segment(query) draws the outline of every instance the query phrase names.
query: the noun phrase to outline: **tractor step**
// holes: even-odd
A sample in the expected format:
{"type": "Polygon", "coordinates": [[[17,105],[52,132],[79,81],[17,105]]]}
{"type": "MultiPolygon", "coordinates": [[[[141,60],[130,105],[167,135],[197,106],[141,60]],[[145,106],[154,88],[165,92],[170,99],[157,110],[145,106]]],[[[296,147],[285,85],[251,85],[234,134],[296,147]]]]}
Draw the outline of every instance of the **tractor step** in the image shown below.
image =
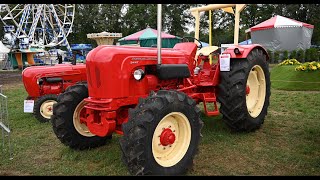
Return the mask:
{"type": "Polygon", "coordinates": [[[205,98],[204,100],[207,102],[216,102],[216,98],[205,98]]]}
{"type": "Polygon", "coordinates": [[[215,116],[219,115],[219,113],[217,105],[216,98],[214,94],[210,94],[212,95],[208,97],[209,96],[205,94],[204,93],[203,98],[204,109],[207,116],[215,116]],[[207,108],[208,103],[213,103],[214,107],[214,110],[208,110],[208,106],[207,108]]]}

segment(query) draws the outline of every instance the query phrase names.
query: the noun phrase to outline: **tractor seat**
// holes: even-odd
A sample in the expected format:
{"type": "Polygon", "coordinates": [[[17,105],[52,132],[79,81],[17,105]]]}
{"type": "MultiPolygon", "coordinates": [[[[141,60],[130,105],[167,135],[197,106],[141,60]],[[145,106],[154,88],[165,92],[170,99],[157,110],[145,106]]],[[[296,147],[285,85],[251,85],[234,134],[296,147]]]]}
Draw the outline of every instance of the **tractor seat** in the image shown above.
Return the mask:
{"type": "Polygon", "coordinates": [[[202,47],[201,49],[196,52],[196,56],[195,58],[197,59],[199,55],[208,56],[213,52],[219,49],[219,47],[217,46],[205,46],[207,47],[202,47]]]}

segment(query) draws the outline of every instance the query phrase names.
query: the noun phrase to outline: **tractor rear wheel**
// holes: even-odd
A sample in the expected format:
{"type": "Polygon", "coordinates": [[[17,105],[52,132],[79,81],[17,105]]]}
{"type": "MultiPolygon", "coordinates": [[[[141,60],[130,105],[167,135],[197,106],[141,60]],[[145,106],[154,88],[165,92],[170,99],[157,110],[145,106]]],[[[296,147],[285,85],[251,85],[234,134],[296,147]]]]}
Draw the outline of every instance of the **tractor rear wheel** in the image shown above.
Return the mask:
{"type": "Polygon", "coordinates": [[[263,124],[269,104],[270,90],[270,75],[267,61],[266,60],[266,56],[261,49],[254,49],[249,54],[246,59],[232,59],[230,62],[230,71],[221,71],[220,73],[221,81],[219,85],[218,100],[221,104],[220,111],[226,124],[233,130],[238,131],[253,131],[259,128],[263,124]]]}
{"type": "Polygon", "coordinates": [[[196,105],[195,101],[182,92],[159,90],[156,94],[152,94],[144,100],[140,101],[136,108],[129,110],[129,121],[121,126],[124,134],[120,141],[122,153],[122,159],[127,166],[131,174],[136,175],[177,175],[186,173],[188,169],[192,166],[194,157],[197,151],[200,139],[200,133],[203,123],[200,118],[200,110],[196,105]]]}
{"type": "Polygon", "coordinates": [[[57,95],[53,94],[49,94],[41,96],[35,100],[34,108],[33,109],[33,113],[35,117],[38,121],[42,123],[49,122],[51,118],[53,111],[53,103],[54,105],[57,101],[57,95]]]}
{"type": "Polygon", "coordinates": [[[85,123],[81,123],[81,118],[86,116],[84,107],[86,103],[85,103],[84,99],[88,97],[88,91],[87,84],[77,84],[67,88],[65,92],[59,95],[58,101],[54,106],[53,111],[52,122],[53,130],[56,135],[61,142],[66,145],[73,149],[77,149],[81,150],[98,147],[106,144],[107,141],[112,138],[112,136],[102,137],[97,136],[91,133],[85,123]]]}

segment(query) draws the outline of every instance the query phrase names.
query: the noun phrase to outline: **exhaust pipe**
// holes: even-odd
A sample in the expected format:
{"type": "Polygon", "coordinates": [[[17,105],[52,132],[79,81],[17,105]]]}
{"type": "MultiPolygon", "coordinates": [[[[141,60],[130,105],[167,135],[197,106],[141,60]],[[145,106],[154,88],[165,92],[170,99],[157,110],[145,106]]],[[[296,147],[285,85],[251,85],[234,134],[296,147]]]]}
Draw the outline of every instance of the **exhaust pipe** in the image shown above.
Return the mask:
{"type": "Polygon", "coordinates": [[[162,17],[162,4],[157,4],[157,55],[158,65],[161,65],[162,64],[161,55],[161,48],[162,42],[161,42],[162,40],[161,35],[162,23],[161,25],[162,17]]]}

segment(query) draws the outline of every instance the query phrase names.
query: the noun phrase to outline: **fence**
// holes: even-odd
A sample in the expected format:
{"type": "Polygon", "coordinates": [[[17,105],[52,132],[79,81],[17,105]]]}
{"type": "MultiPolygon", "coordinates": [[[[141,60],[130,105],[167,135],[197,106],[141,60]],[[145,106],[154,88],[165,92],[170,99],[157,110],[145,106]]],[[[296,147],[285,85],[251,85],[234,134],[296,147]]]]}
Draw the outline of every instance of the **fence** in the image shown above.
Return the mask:
{"type": "Polygon", "coordinates": [[[8,54],[0,53],[0,70],[11,70],[12,68],[12,66],[10,60],[8,58],[8,54]]]}
{"type": "Polygon", "coordinates": [[[11,131],[9,127],[8,115],[7,96],[4,95],[2,91],[2,85],[0,85],[0,127],[2,130],[2,145],[1,143],[2,149],[2,153],[3,155],[8,154],[10,159],[13,159],[12,144],[11,146],[10,137],[11,131]]]}

